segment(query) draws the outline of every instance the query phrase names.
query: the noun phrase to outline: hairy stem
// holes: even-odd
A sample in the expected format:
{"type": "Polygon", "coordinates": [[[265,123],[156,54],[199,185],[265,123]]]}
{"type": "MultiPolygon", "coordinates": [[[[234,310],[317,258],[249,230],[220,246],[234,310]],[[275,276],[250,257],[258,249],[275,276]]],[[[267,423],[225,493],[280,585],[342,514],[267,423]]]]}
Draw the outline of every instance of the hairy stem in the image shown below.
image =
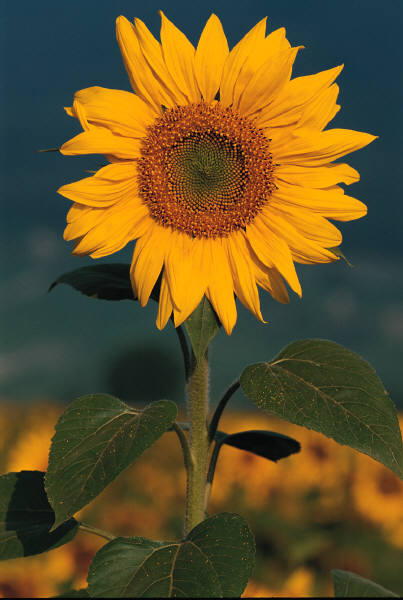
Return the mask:
{"type": "Polygon", "coordinates": [[[204,504],[209,450],[209,443],[207,427],[208,397],[208,362],[207,353],[198,363],[192,354],[192,373],[188,380],[187,389],[189,420],[190,424],[189,431],[190,450],[193,466],[188,472],[188,484],[186,506],[185,528],[186,534],[205,518],[205,511],[204,504]]]}

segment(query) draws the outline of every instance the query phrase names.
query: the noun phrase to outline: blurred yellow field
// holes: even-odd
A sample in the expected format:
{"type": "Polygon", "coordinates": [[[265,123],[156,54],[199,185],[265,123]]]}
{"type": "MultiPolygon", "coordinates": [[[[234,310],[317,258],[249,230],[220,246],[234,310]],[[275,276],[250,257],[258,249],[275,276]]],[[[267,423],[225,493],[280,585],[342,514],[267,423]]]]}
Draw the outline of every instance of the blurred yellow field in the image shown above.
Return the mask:
{"type": "MultiPolygon", "coordinates": [[[[291,597],[332,595],[329,571],[333,568],[351,570],[398,591],[403,547],[403,482],[384,467],[366,456],[339,445],[321,435],[278,420],[251,413],[233,412],[223,417],[220,428],[228,432],[252,429],[269,429],[295,437],[301,444],[301,453],[275,463],[225,445],[220,455],[211,497],[210,512],[228,511],[243,513],[255,532],[258,549],[255,573],[245,592],[244,597],[291,597]]],[[[180,450],[175,434],[167,433],[97,499],[79,514],[79,518],[116,534],[145,536],[156,539],[172,539],[181,535],[185,485],[185,477],[180,450]]],[[[72,588],[85,587],[88,567],[94,554],[105,542],[100,538],[81,532],[71,543],[39,556],[11,560],[0,564],[0,597],[41,597],[54,596],[72,588]]],[[[63,407],[47,404],[31,407],[2,406],[0,414],[1,471],[46,470],[49,446],[55,423],[63,407]]]]}

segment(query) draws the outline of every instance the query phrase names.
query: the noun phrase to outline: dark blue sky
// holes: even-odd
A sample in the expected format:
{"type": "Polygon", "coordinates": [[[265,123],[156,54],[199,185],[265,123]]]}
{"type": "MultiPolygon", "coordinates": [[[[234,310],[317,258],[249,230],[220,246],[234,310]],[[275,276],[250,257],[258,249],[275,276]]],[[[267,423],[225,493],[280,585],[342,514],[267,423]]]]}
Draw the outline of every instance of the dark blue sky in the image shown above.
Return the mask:
{"type": "MultiPolygon", "coordinates": [[[[1,5],[1,165],[2,197],[1,244],[2,326],[4,333],[0,346],[0,384],[3,364],[6,394],[24,397],[30,393],[22,386],[17,365],[31,364],[33,393],[56,393],[46,382],[55,353],[49,350],[58,338],[70,340],[54,364],[53,375],[69,379],[72,373],[78,373],[76,385],[69,383],[72,395],[94,382],[102,389],[102,379],[95,362],[109,358],[126,328],[122,320],[129,315],[129,308],[96,307],[84,298],[73,298],[70,290],[56,291],[49,297],[42,291],[63,270],[88,264],[90,259],[71,259],[71,248],[61,239],[68,202],[55,192],[60,185],[84,177],[83,171],[100,165],[100,157],[66,158],[57,153],[37,154],[36,149],[57,147],[79,131],[75,122],[64,114],[63,106],[71,105],[74,91],[93,85],[130,90],[115,37],[115,19],[120,13],[131,19],[137,15],[158,35],[160,25],[159,8],[196,43],[207,17],[214,11],[221,19],[231,47],[261,18],[267,14],[269,30],[285,26],[292,45],[306,45],[297,57],[295,75],[307,74],[345,63],[344,71],[338,79],[342,109],[330,126],[356,129],[379,135],[377,142],[346,159],[361,172],[361,182],[349,188],[349,193],[365,202],[370,209],[367,217],[357,222],[343,224],[344,251],[358,267],[351,272],[340,264],[301,270],[305,297],[284,309],[269,303],[270,329],[250,325],[249,316],[243,313],[232,344],[244,343],[245,323],[254,330],[254,343],[248,348],[248,357],[264,358],[265,339],[270,338],[270,354],[276,353],[285,342],[303,336],[330,337],[355,349],[371,360],[394,389],[397,385],[397,357],[403,350],[403,319],[401,275],[403,263],[402,230],[402,48],[400,40],[403,23],[403,1],[345,0],[218,1],[191,4],[185,1],[139,3],[134,1],[72,0],[68,3],[52,0],[2,0],[1,5]],[[339,325],[324,306],[352,305],[356,308],[347,320],[339,325]],[[92,377],[87,382],[80,352],[88,352],[95,338],[98,352],[91,363],[92,377]],[[111,322],[100,331],[96,320],[89,326],[89,314],[111,322]],[[82,322],[94,329],[83,333],[82,322]],[[33,376],[42,373],[40,382],[33,376]]],[[[155,311],[134,309],[132,314],[142,328],[142,344],[149,334],[156,344],[165,344],[171,353],[172,334],[145,333],[152,325],[155,311]]],[[[228,351],[228,339],[221,342],[228,359],[222,360],[223,381],[230,376],[231,355],[237,364],[249,360],[235,350],[228,351]]],[[[132,332],[126,339],[136,341],[132,332]]]]}

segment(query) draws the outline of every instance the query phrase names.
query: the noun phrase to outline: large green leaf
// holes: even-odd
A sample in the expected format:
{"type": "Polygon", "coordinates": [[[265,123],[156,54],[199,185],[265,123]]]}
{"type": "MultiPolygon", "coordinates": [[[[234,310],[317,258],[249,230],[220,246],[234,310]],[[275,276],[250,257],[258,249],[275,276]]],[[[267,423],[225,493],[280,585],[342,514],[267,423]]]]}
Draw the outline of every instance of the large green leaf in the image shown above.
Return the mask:
{"type": "Polygon", "coordinates": [[[335,597],[358,598],[367,597],[371,598],[388,597],[398,597],[398,595],[369,580],[347,571],[339,570],[333,570],[331,573],[333,578],[335,594],[335,597]]]}
{"type": "Polygon", "coordinates": [[[259,407],[269,413],[298,425],[313,429],[334,439],[339,443],[348,445],[374,458],[402,477],[403,452],[401,436],[396,409],[371,366],[356,354],[331,341],[319,340],[302,340],[290,344],[273,361],[248,366],[242,373],[240,381],[243,392],[259,407]]]}
{"type": "Polygon", "coordinates": [[[196,360],[199,361],[203,357],[208,346],[219,330],[221,325],[219,320],[208,299],[204,296],[201,302],[195,310],[187,319],[184,323],[187,332],[189,336],[196,360]]]}
{"type": "Polygon", "coordinates": [[[215,438],[220,445],[225,444],[240,449],[245,450],[275,462],[290,455],[300,451],[300,443],[291,437],[275,432],[264,430],[249,430],[231,434],[227,434],[220,431],[216,432],[215,438]]]}
{"type": "Polygon", "coordinates": [[[52,525],[54,524],[55,516],[46,496],[44,485],[44,473],[37,471],[21,471],[0,476],[0,560],[6,560],[41,553],[64,544],[72,540],[77,532],[78,524],[75,520],[71,519],[51,532],[52,525]]]}
{"type": "Polygon", "coordinates": [[[223,513],[209,518],[195,527],[182,542],[156,542],[138,537],[118,538],[109,543],[98,552],[91,565],[88,579],[90,596],[95,598],[104,597],[181,597],[194,598],[239,597],[245,588],[253,567],[255,550],[253,537],[246,522],[237,514],[223,513]]]}
{"type": "Polygon", "coordinates": [[[166,400],[155,402],[138,411],[109,395],[99,394],[81,397],[70,405],[58,421],[52,442],[49,459],[49,466],[46,476],[46,490],[56,515],[56,525],[64,521],[92,500],[127,467],[134,461],[166,431],[170,428],[176,417],[177,409],[173,402],[166,400]]]}
{"type": "MultiPolygon", "coordinates": [[[[121,263],[107,263],[87,266],[65,273],[52,283],[49,289],[50,292],[57,285],[63,283],[71,286],[85,295],[93,298],[117,301],[127,299],[134,300],[132,288],[130,280],[130,265],[121,263]]],[[[158,301],[159,293],[159,282],[155,287],[151,295],[153,299],[158,301]]]]}

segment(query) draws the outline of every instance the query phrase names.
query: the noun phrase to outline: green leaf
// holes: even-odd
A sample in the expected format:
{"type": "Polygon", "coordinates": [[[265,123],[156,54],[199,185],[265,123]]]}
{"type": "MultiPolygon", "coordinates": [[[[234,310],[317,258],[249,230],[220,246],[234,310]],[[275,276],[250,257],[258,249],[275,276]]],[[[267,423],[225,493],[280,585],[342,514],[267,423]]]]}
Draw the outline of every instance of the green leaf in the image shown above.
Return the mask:
{"type": "MultiPolygon", "coordinates": [[[[127,299],[135,301],[130,280],[130,265],[121,263],[107,263],[87,266],[65,273],[52,283],[49,289],[50,292],[57,285],[63,283],[71,286],[85,295],[94,298],[114,301],[127,299]]],[[[159,295],[159,283],[158,281],[151,295],[154,300],[158,301],[159,295]]]]}
{"type": "Polygon", "coordinates": [[[347,571],[339,570],[332,570],[331,572],[334,584],[335,597],[359,598],[364,597],[374,598],[385,597],[399,597],[398,595],[369,580],[347,571]]]}
{"type": "Polygon", "coordinates": [[[53,531],[50,531],[55,520],[55,516],[46,496],[44,485],[44,473],[37,471],[21,471],[0,476],[0,560],[4,560],[37,554],[44,552],[62,545],[72,540],[77,532],[78,524],[75,520],[71,519],[53,531]]]}
{"type": "Polygon", "coordinates": [[[400,430],[396,409],[371,366],[356,354],[331,341],[319,340],[302,340],[290,344],[273,361],[248,366],[242,373],[240,380],[242,390],[256,405],[267,412],[292,423],[316,430],[342,444],[346,444],[374,458],[403,478],[403,450],[400,430]]]}
{"type": "Polygon", "coordinates": [[[184,323],[187,332],[189,336],[195,357],[198,362],[203,358],[209,344],[218,332],[221,326],[220,322],[208,299],[204,296],[201,302],[195,310],[184,323]]]}
{"type": "Polygon", "coordinates": [[[337,256],[343,260],[346,264],[348,266],[351,268],[354,268],[354,266],[343,253],[340,248],[341,247],[332,247],[334,248],[329,248],[330,251],[337,256]]]}
{"type": "Polygon", "coordinates": [[[240,449],[245,450],[275,462],[292,454],[300,451],[300,443],[291,437],[275,432],[263,430],[250,430],[231,434],[227,434],[218,430],[215,437],[221,445],[226,444],[240,449]]]}
{"type": "Polygon", "coordinates": [[[49,464],[45,483],[49,500],[55,511],[57,526],[92,500],[125,469],[134,461],[166,431],[170,428],[176,417],[177,409],[173,402],[166,400],[154,402],[141,410],[137,410],[108,395],[99,394],[81,397],[71,404],[58,421],[50,449],[49,464]]]}
{"type": "Polygon", "coordinates": [[[255,550],[253,537],[245,520],[236,514],[222,513],[209,518],[195,527],[182,542],[156,542],[139,537],[118,538],[104,546],[96,555],[91,565],[88,580],[90,597],[127,597],[181,597],[194,598],[239,597],[245,588],[253,567],[255,550]]]}

